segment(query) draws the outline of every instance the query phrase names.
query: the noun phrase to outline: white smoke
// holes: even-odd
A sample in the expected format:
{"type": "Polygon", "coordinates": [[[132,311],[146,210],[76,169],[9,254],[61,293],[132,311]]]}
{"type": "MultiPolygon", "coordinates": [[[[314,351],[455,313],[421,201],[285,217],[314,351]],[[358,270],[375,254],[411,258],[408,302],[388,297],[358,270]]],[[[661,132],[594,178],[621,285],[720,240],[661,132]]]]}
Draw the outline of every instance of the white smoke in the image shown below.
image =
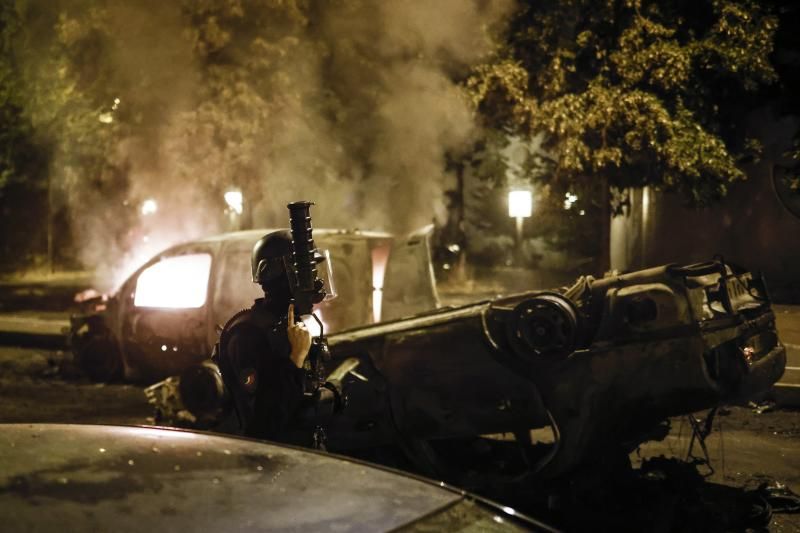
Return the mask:
{"type": "MultiPolygon", "coordinates": [[[[405,232],[430,222],[442,205],[442,191],[453,184],[446,170],[446,157],[468,149],[477,125],[457,82],[490,50],[485,28],[504,20],[512,6],[510,1],[453,0],[429,1],[343,0],[302,4],[266,2],[227,2],[226,17],[209,15],[217,3],[208,1],[208,14],[195,6],[192,19],[178,2],[108,0],[102,13],[108,36],[94,52],[91,60],[111,73],[107,76],[120,102],[116,116],[124,128],[112,153],[113,163],[123,171],[128,202],[137,202],[150,196],[164,200],[157,229],[163,243],[196,237],[219,229],[222,192],[231,186],[242,190],[255,227],[286,226],[286,202],[299,199],[315,200],[315,225],[405,232]]],[[[118,228],[111,232],[103,193],[83,178],[65,185],[73,225],[86,262],[94,265],[129,244],[119,243],[118,228]]],[[[86,4],[78,1],[42,5],[42,9],[69,11],[68,6],[86,4]]]]}

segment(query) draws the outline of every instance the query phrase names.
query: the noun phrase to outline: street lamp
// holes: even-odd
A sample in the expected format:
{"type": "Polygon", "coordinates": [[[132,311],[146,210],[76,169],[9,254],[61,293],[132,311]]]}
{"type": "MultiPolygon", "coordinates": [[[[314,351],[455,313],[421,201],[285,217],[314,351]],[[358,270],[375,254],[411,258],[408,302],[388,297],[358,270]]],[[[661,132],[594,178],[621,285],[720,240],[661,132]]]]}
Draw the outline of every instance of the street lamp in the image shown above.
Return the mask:
{"type": "Polygon", "coordinates": [[[142,203],[141,208],[141,214],[145,216],[155,214],[158,209],[158,205],[155,199],[149,198],[142,203]]]}
{"type": "Polygon", "coordinates": [[[243,195],[241,191],[235,190],[230,190],[224,193],[224,199],[229,208],[238,215],[241,215],[243,212],[243,195]]]}
{"type": "Polygon", "coordinates": [[[240,190],[232,188],[226,191],[223,196],[227,207],[224,212],[227,227],[226,231],[237,231],[242,229],[243,202],[244,202],[243,194],[240,190]]]}
{"type": "Polygon", "coordinates": [[[532,191],[524,189],[518,189],[509,191],[508,198],[508,212],[509,216],[516,219],[516,232],[517,244],[520,245],[522,241],[523,219],[531,216],[532,212],[532,191]]]}

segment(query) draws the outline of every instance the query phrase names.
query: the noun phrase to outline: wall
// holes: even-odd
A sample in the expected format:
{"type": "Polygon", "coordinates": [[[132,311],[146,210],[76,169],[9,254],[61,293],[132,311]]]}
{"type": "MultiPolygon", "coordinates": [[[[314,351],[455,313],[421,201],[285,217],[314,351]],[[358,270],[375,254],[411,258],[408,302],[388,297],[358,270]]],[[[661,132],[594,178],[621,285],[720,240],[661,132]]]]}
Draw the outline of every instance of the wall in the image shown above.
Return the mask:
{"type": "Polygon", "coordinates": [[[611,268],[622,271],[639,269],[647,266],[675,262],[681,263],[705,261],[718,254],[751,270],[763,272],[777,300],[800,302],[800,219],[791,213],[779,200],[773,185],[773,165],[767,161],[752,168],[748,180],[732,188],[729,195],[719,205],[702,209],[687,207],[683,198],[673,193],[661,193],[646,189],[633,191],[630,205],[625,214],[614,218],[611,223],[611,268]]]}

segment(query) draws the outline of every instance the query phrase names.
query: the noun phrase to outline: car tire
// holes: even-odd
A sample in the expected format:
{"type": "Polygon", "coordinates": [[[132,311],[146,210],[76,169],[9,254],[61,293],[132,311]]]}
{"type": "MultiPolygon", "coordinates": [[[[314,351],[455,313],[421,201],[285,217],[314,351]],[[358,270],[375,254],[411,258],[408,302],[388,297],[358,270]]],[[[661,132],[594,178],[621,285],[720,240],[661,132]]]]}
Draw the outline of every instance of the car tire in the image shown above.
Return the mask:
{"type": "Polygon", "coordinates": [[[123,375],[123,364],[120,352],[117,344],[111,336],[104,336],[91,339],[76,352],[76,362],[79,368],[93,381],[107,383],[121,379],[123,375]]]}

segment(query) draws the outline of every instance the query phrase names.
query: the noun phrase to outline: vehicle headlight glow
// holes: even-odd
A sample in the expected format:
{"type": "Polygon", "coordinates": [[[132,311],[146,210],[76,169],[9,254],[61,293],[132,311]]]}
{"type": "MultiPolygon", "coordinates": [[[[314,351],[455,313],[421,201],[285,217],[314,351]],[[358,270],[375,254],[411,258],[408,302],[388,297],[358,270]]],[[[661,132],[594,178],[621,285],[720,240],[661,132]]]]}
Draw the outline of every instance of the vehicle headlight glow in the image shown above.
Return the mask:
{"type": "Polygon", "coordinates": [[[134,305],[138,307],[183,308],[199,308],[205,304],[211,264],[211,255],[204,253],[183,255],[166,258],[145,269],[139,276],[136,285],[134,300],[134,305]]]}

